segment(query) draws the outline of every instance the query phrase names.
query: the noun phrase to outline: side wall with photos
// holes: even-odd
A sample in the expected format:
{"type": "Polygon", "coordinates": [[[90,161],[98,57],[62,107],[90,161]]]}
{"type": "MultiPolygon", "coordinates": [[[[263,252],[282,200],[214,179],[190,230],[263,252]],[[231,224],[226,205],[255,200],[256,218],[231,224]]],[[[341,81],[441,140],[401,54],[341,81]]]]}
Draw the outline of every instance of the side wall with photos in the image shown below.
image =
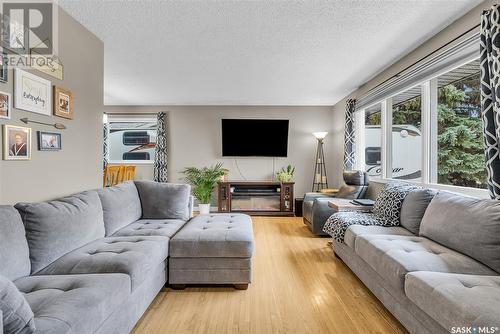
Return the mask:
{"type": "MultiPolygon", "coordinates": [[[[59,80],[39,71],[30,69],[27,71],[50,81],[55,85],[71,91],[74,97],[74,118],[70,120],[52,115],[48,116],[17,109],[12,104],[11,119],[0,119],[0,125],[5,124],[32,128],[31,146],[32,144],[31,161],[10,161],[0,160],[0,204],[12,204],[22,201],[41,201],[89,189],[101,187],[102,181],[102,129],[104,45],[98,38],[59,8],[58,17],[59,45],[59,54],[64,66],[64,79],[59,80]],[[62,146],[61,151],[39,151],[37,143],[37,131],[56,132],[61,134],[62,146]],[[19,120],[25,118],[46,123],[63,123],[68,129],[60,130],[45,125],[33,124],[26,125],[19,120]]],[[[10,93],[14,101],[14,72],[11,68],[8,72],[8,81],[0,84],[0,92],[10,93]]],[[[3,132],[0,141],[3,150],[3,132]]]]}

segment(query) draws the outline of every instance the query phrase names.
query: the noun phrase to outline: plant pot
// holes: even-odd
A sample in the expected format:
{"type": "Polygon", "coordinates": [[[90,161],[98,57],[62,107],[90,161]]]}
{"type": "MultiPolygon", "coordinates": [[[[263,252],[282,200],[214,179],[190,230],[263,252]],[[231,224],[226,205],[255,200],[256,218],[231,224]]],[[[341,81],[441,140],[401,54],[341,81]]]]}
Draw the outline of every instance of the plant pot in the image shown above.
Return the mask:
{"type": "Polygon", "coordinates": [[[209,214],[210,212],[210,204],[200,204],[198,205],[199,209],[199,213],[200,215],[203,214],[209,214]]]}

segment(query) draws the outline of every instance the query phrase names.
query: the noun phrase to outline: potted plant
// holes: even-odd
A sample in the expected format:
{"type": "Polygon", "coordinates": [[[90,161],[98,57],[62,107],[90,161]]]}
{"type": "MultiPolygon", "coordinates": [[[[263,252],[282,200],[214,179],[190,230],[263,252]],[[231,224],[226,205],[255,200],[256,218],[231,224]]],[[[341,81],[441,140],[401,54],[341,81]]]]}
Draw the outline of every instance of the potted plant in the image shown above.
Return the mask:
{"type": "Polygon", "coordinates": [[[192,194],[199,202],[199,210],[200,214],[208,214],[210,211],[210,205],[213,189],[220,177],[224,175],[225,171],[222,167],[222,163],[218,162],[215,166],[199,168],[193,167],[186,168],[181,172],[185,175],[184,179],[192,186],[192,194]]]}
{"type": "Polygon", "coordinates": [[[291,165],[288,165],[286,169],[284,167],[276,173],[276,179],[280,182],[291,182],[293,178],[293,176],[295,169],[296,168],[291,165]]]}

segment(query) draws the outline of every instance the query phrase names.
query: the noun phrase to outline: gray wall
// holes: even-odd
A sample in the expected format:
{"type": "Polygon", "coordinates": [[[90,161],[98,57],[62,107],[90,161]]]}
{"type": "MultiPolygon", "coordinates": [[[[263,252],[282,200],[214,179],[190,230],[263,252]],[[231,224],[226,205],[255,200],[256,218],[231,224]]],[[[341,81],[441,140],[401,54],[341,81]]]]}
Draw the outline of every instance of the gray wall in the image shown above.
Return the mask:
{"type": "MultiPolygon", "coordinates": [[[[10,120],[0,120],[0,124],[24,125],[19,119],[25,117],[35,120],[51,123],[59,122],[66,125],[67,129],[62,131],[62,150],[57,152],[42,152],[37,150],[36,139],[36,130],[52,131],[56,129],[34,123],[29,125],[32,129],[32,161],[0,161],[0,204],[10,204],[20,201],[40,201],[88,189],[99,187],[102,183],[102,123],[103,101],[103,66],[104,46],[100,40],[63,11],[59,9],[59,54],[64,66],[64,80],[60,81],[36,70],[29,71],[50,80],[53,84],[72,90],[75,100],[75,120],[68,120],[53,116],[46,116],[14,109],[10,120]]],[[[9,70],[8,83],[0,83],[0,91],[13,93],[13,71],[9,70]]]]}
{"type": "Polygon", "coordinates": [[[332,136],[333,141],[336,143],[332,151],[337,167],[333,169],[339,172],[338,166],[343,156],[343,146],[338,143],[343,143],[343,133],[344,129],[343,124],[346,99],[355,98],[362,95],[395,75],[399,72],[436,50],[468,31],[480,23],[480,16],[482,11],[491,7],[497,1],[487,0],[482,3],[451,24],[440,32],[421,45],[416,47],[413,51],[382,71],[372,79],[355,91],[334,105],[334,124],[341,126],[335,126],[335,130],[332,136]]]}
{"type": "MultiPolygon", "coordinates": [[[[150,112],[167,111],[169,150],[168,166],[170,182],[180,182],[182,177],[179,171],[188,166],[208,166],[220,161],[230,170],[230,180],[242,180],[244,175],[247,180],[271,180],[273,176],[273,158],[240,158],[236,160],[243,176],[238,171],[235,159],[221,157],[221,118],[265,118],[290,119],[288,158],[275,158],[275,171],[288,164],[296,166],[295,180],[296,184],[296,196],[301,195],[305,192],[310,190],[313,175],[317,141],[311,132],[324,130],[330,133],[325,141],[325,150],[330,186],[337,186],[341,180],[332,176],[339,174],[333,169],[336,164],[331,153],[333,142],[331,134],[338,125],[334,126],[333,115],[331,107],[285,107],[247,106],[174,106],[154,107],[106,106],[105,111],[109,113],[140,112],[150,112]]],[[[152,165],[137,167],[137,178],[152,179],[152,165]]]]}

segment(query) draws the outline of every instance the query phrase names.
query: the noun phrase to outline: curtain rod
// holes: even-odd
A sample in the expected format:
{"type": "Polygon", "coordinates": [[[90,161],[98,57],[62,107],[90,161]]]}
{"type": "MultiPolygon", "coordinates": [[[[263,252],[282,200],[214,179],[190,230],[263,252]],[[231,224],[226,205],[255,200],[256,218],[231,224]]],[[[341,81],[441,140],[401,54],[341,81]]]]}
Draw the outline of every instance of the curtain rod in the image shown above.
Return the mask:
{"type": "Polygon", "coordinates": [[[442,49],[464,36],[480,26],[480,24],[478,24],[451,40],[437,49],[429,53],[423,57],[408,66],[401,70],[397,73],[385,80],[379,84],[370,89],[370,91],[382,85],[388,81],[398,76],[405,71],[414,66],[423,60],[431,56],[442,49]]]}

